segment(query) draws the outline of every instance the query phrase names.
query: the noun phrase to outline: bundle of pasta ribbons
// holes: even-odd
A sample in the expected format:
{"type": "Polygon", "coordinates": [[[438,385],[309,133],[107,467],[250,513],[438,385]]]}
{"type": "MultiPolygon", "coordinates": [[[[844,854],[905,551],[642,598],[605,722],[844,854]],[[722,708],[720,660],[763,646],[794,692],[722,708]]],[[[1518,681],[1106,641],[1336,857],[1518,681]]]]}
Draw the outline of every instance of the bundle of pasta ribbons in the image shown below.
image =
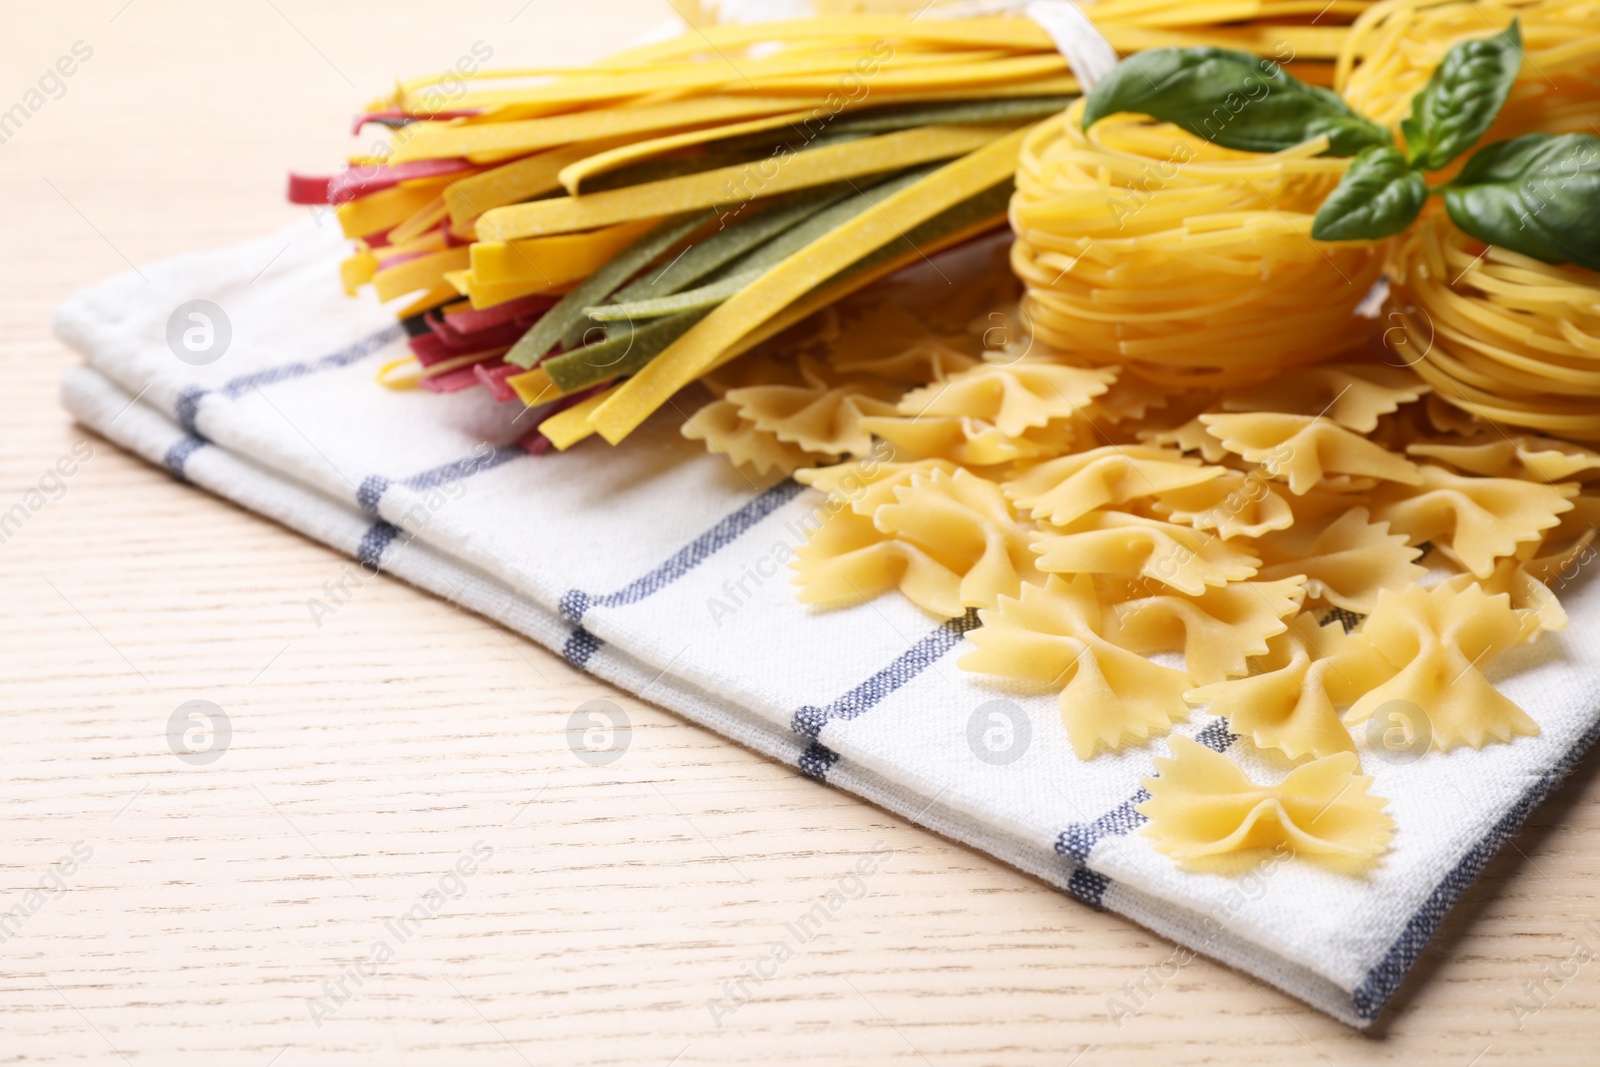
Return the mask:
{"type": "MultiPolygon", "coordinates": [[[[1232,48],[1299,62],[1297,73],[1313,84],[1331,85],[1338,56],[1349,24],[1376,4],[1376,0],[1097,0],[1079,5],[1121,53],[1166,47],[1209,46],[1232,48]]],[[[927,18],[962,17],[1005,10],[1021,12],[1027,0],[850,0],[813,0],[816,15],[824,18],[868,14],[927,18]]],[[[750,3],[727,4],[710,1],[683,5],[685,17],[696,26],[712,26],[724,21],[724,11],[741,16],[748,12],[750,3]]]]}
{"type": "Polygon", "coordinates": [[[1154,383],[1192,388],[1266,378],[1289,367],[1316,362],[1361,347],[1366,341],[1351,315],[1381,273],[1385,252],[1380,241],[1321,247],[1309,238],[1313,215],[1343,174],[1350,160],[1325,157],[1325,138],[1266,156],[1225,149],[1180,129],[1127,115],[1104,120],[1082,130],[1083,101],[1033,130],[1024,143],[1010,219],[1017,239],[1011,263],[1029,289],[1024,305],[1037,338],[1074,358],[1098,364],[1117,364],[1154,383]]]}
{"type": "MultiPolygon", "coordinates": [[[[1509,250],[1485,246],[1454,227],[1438,205],[1432,205],[1414,230],[1396,244],[1389,267],[1394,287],[1385,315],[1398,327],[1391,344],[1437,391],[1440,398],[1477,418],[1585,441],[1600,441],[1600,273],[1575,266],[1551,266],[1509,250]]],[[[1502,111],[1483,140],[1494,141],[1531,133],[1590,134],[1600,122],[1600,34],[1595,33],[1596,6],[1583,0],[1505,0],[1468,4],[1429,0],[1402,0],[1378,5],[1357,21],[1341,61],[1340,80],[1345,96],[1361,110],[1398,130],[1413,94],[1424,85],[1451,46],[1482,36],[1486,21],[1498,26],[1520,16],[1527,58],[1502,111]]]]}

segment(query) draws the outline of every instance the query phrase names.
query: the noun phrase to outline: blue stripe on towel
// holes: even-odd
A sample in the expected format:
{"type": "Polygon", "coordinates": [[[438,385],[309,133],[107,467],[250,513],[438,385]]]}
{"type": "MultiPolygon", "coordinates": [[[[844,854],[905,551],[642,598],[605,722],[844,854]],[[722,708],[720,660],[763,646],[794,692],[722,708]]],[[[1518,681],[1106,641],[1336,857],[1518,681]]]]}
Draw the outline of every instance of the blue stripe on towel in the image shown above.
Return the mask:
{"type": "Polygon", "coordinates": [[[1381,962],[1368,973],[1353,994],[1353,1007],[1359,1017],[1368,1021],[1376,1019],[1412,965],[1416,961],[1456,900],[1475,880],[1504,843],[1515,834],[1530,813],[1560,785],[1600,736],[1599,720],[1550,769],[1543,773],[1487,835],[1465,854],[1413,916],[1381,962]]]}
{"type": "Polygon", "coordinates": [[[356,558],[360,564],[375,571],[381,568],[383,556],[390,545],[401,532],[400,528],[390,523],[380,520],[372,525],[365,533],[356,551],[356,558]]]}
{"type": "Polygon", "coordinates": [[[560,602],[560,613],[572,623],[580,623],[590,608],[630,605],[654,594],[682,577],[716,552],[731,543],[775,510],[796,497],[804,487],[790,478],[768,489],[726,517],[646,575],[611,593],[594,595],[575,589],[564,594],[560,602]]]}
{"type": "Polygon", "coordinates": [[[528,454],[520,445],[512,444],[494,448],[487,452],[475,452],[465,457],[432,467],[397,482],[383,475],[372,475],[364,478],[357,491],[357,504],[366,512],[376,518],[383,497],[395,483],[417,491],[427,490],[466,479],[479,472],[489,470],[528,454]]]}
{"type": "Polygon", "coordinates": [[[850,720],[869,710],[890,694],[910,681],[960,643],[963,635],[979,625],[976,609],[969,609],[964,616],[948,620],[922,638],[888,665],[826,707],[804,706],[794,713],[790,727],[797,733],[815,740],[827,722],[834,720],[850,720]]]}
{"type": "Polygon", "coordinates": [[[587,665],[591,657],[603,646],[604,642],[579,625],[571,632],[562,650],[563,658],[573,666],[581,670],[587,670],[587,665]]]}
{"type": "Polygon", "coordinates": [[[184,467],[190,457],[195,451],[209,443],[205,439],[190,432],[170,447],[163,457],[163,464],[174,477],[180,481],[188,482],[184,467]]]}
{"type": "Polygon", "coordinates": [[[827,771],[839,760],[839,754],[814,741],[803,751],[798,760],[798,768],[804,775],[820,782],[825,782],[827,771]]]}
{"type": "MultiPolygon", "coordinates": [[[[1141,787],[1130,798],[1091,822],[1071,824],[1059,833],[1054,845],[1055,851],[1079,866],[1072,876],[1073,882],[1069,887],[1076,896],[1095,906],[1100,906],[1104,890],[1110,882],[1099,875],[1079,879],[1080,873],[1093,874],[1084,866],[1091,851],[1098,842],[1108,837],[1125,835],[1134,832],[1149,820],[1136,810],[1137,806],[1150,798],[1148,791],[1141,787]]],[[[1201,729],[1195,736],[1195,740],[1218,752],[1226,751],[1240,736],[1231,732],[1227,720],[1219,717],[1201,729]]]]}
{"type": "Polygon", "coordinates": [[[217,389],[210,390],[196,386],[185,387],[177,398],[175,413],[176,421],[190,434],[200,436],[195,423],[201,399],[212,393],[221,393],[235,399],[253,388],[308,376],[345,366],[363,359],[404,336],[404,330],[396,323],[362,338],[331,354],[311,360],[298,361],[234,377],[217,389]]]}

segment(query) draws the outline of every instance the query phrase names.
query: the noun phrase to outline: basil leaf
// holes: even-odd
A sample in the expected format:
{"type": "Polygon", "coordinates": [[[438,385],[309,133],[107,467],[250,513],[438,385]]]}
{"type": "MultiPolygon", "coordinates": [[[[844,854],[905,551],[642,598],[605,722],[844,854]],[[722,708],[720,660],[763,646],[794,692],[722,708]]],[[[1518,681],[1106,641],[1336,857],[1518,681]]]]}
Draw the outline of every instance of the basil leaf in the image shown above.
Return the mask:
{"type": "Polygon", "coordinates": [[[1207,47],[1154,49],[1124,59],[1088,93],[1083,120],[1085,130],[1100,119],[1119,112],[1144,114],[1175,125],[1226,148],[1265,153],[1291,148],[1324,134],[1331,140],[1327,155],[1351,157],[1367,146],[1390,144],[1389,132],[1354,112],[1340,97],[1328,90],[1307,85],[1285,73],[1277,63],[1242,52],[1207,47]]]}
{"type": "Polygon", "coordinates": [[[1488,145],[1471,157],[1458,177],[1444,188],[1444,200],[1451,219],[1459,228],[1478,239],[1552,264],[1573,263],[1595,271],[1600,269],[1600,138],[1586,134],[1532,134],[1488,145]]]}
{"type": "Polygon", "coordinates": [[[1341,241],[1384,238],[1400,233],[1418,216],[1429,194],[1429,188],[1421,174],[1410,166],[1400,151],[1392,147],[1373,147],[1365,150],[1354,159],[1339,184],[1319,209],[1314,221],[1312,235],[1316,240],[1341,241]]]}
{"type": "Polygon", "coordinates": [[[1413,98],[1411,115],[1400,123],[1409,163],[1432,170],[1441,169],[1472,146],[1493,125],[1523,64],[1523,47],[1519,21],[1514,19],[1508,30],[1491,38],[1462,42],[1449,50],[1424,89],[1413,98]]]}

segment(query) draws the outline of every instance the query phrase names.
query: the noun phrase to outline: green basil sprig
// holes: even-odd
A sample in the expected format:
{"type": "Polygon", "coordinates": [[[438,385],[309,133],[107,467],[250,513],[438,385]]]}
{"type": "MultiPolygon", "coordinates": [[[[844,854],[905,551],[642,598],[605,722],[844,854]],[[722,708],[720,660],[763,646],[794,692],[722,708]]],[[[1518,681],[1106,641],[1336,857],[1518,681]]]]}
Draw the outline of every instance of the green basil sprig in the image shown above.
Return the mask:
{"type": "Polygon", "coordinates": [[[1353,156],[1366,147],[1390,144],[1388,131],[1352,110],[1336,93],[1298,81],[1273,62],[1242,52],[1206,47],[1156,49],[1139,53],[1119,63],[1086,97],[1083,121],[1085,130],[1104,117],[1121,112],[1138,113],[1178,125],[1194,135],[1231,149],[1268,153],[1288,149],[1325,134],[1330,140],[1329,156],[1353,156]]]}
{"type": "Polygon", "coordinates": [[[1523,47],[1519,21],[1514,19],[1508,30],[1491,38],[1464,42],[1450,49],[1424,89],[1413,98],[1411,115],[1400,123],[1406,146],[1406,159],[1411,165],[1431,170],[1440,170],[1472,146],[1493,125],[1522,66],[1523,47]]]}
{"type": "Polygon", "coordinates": [[[1411,113],[1401,124],[1405,149],[1393,147],[1388,131],[1353,110],[1337,94],[1299,82],[1275,63],[1246,53],[1206,47],[1149,50],[1124,60],[1086,96],[1082,128],[1118,112],[1145,114],[1227,148],[1266,153],[1280,151],[1326,135],[1330,145],[1326,155],[1356,157],[1314,218],[1312,237],[1329,241],[1376,240],[1400,234],[1418,217],[1430,195],[1441,194],[1454,225],[1477,239],[1553,264],[1571,263],[1600,271],[1600,138],[1585,134],[1534,134],[1486,146],[1469,159],[1457,179],[1438,187],[1429,187],[1424,172],[1443,169],[1471,149],[1494,124],[1522,67],[1523,42],[1519,20],[1503,32],[1452,46],[1424,88],[1413,98],[1411,113]]]}
{"type": "Polygon", "coordinates": [[[1417,217],[1429,195],[1429,188],[1423,176],[1410,165],[1398,149],[1386,146],[1368,148],[1354,159],[1339,185],[1324,203],[1315,217],[1312,236],[1319,240],[1335,241],[1361,239],[1373,232],[1399,233],[1417,217]]]}
{"type": "Polygon", "coordinates": [[[1600,272],[1600,138],[1585,134],[1552,135],[1532,134],[1488,145],[1470,159],[1457,178],[1443,188],[1443,199],[1453,223],[1482,242],[1516,251],[1548,263],[1571,263],[1600,272]]]}

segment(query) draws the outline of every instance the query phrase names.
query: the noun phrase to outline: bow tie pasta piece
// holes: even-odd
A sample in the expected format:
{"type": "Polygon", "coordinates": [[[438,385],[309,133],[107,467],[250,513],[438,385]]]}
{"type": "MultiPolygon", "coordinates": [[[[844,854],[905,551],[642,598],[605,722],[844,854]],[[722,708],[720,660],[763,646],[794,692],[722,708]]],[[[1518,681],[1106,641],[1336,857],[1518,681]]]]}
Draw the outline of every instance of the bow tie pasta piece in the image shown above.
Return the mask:
{"type": "Polygon", "coordinates": [[[1415,485],[1421,480],[1415,464],[1322,417],[1257,412],[1242,414],[1205,414],[1198,416],[1210,434],[1218,439],[1228,451],[1238,454],[1248,462],[1262,465],[1273,476],[1287,479],[1292,493],[1305,494],[1328,475],[1343,474],[1381,479],[1415,485]]]}
{"type": "Polygon", "coordinates": [[[1363,723],[1387,702],[1406,701],[1426,714],[1434,746],[1443,752],[1463,744],[1479,749],[1490,740],[1508,743],[1517,735],[1537,736],[1540,728],[1523,710],[1495,689],[1482,672],[1491,658],[1538,635],[1538,616],[1514,610],[1507,595],[1490,596],[1475,584],[1459,589],[1445,583],[1428,590],[1415,585],[1402,592],[1383,591],[1374,610],[1363,624],[1362,634],[1391,664],[1394,676],[1356,700],[1346,718],[1350,723],[1363,723]]]}
{"type": "Polygon", "coordinates": [[[1169,428],[1146,428],[1139,430],[1136,436],[1142,442],[1148,445],[1174,447],[1186,453],[1198,453],[1206,463],[1219,463],[1231,454],[1219,439],[1209,433],[1206,424],[1197,416],[1169,428]]]}
{"type": "MultiPolygon", "coordinates": [[[[1093,421],[1103,420],[1113,423],[1144,420],[1153,417],[1153,412],[1166,409],[1178,395],[1134,375],[1118,373],[1117,379],[1105,393],[1093,399],[1086,413],[1093,421]]],[[[1201,399],[1208,399],[1207,394],[1201,394],[1201,399]]],[[[1200,410],[1203,404],[1190,410],[1200,410]]]]}
{"type": "Polygon", "coordinates": [[[871,356],[846,357],[835,351],[830,354],[830,364],[841,373],[864,374],[887,381],[912,385],[920,385],[942,380],[980,365],[980,361],[940,341],[923,341],[889,350],[891,354],[877,353],[871,356]]]}
{"type": "Polygon", "coordinates": [[[923,458],[941,458],[966,466],[987,467],[1029,459],[1059,455],[1071,447],[1078,436],[1071,422],[1062,421],[1026,430],[1020,437],[1007,435],[987,420],[968,417],[907,417],[897,416],[869,416],[862,420],[863,429],[892,444],[896,453],[923,458]]]}
{"type": "Polygon", "coordinates": [[[1374,516],[1417,544],[1432,540],[1478,578],[1489,578],[1496,559],[1516,553],[1518,544],[1540,541],[1544,531],[1560,525],[1560,516],[1574,507],[1571,499],[1579,494],[1577,484],[1548,485],[1521,480],[1457,475],[1437,465],[1427,464],[1420,468],[1420,488],[1413,490],[1387,486],[1375,501],[1374,516]]]}
{"type": "Polygon", "coordinates": [[[812,359],[802,357],[799,361],[803,385],[755,385],[729,390],[722,400],[736,404],[741,418],[784,443],[794,445],[807,453],[834,461],[841,455],[863,456],[871,451],[873,440],[862,424],[865,416],[893,414],[901,389],[880,380],[856,376],[847,378],[828,373],[812,359]]]}
{"type": "Polygon", "coordinates": [[[1143,741],[1189,716],[1181,694],[1193,685],[1188,673],[1156,664],[1103,638],[1103,609],[1089,577],[1081,576],[1069,582],[1052,576],[1045,586],[1023,586],[1019,598],[1000,597],[995,608],[979,611],[982,627],[966,635],[975,648],[963,656],[958,665],[965,670],[1062,686],[1058,705],[1073,748],[1079,759],[1091,759],[1101,745],[1114,752],[1133,740],[1143,741]]]}
{"type": "MultiPolygon", "coordinates": [[[[867,301],[846,299],[837,309],[837,321],[827,340],[830,362],[842,370],[857,370],[889,358],[921,350],[925,356],[941,345],[941,339],[919,318],[896,301],[867,301]]],[[[926,378],[919,372],[900,381],[918,382],[933,381],[931,374],[926,378]]],[[[926,363],[906,363],[911,369],[926,363]]],[[[969,357],[967,363],[977,363],[969,357]]]]}
{"type": "Polygon", "coordinates": [[[1273,412],[1325,417],[1346,428],[1365,434],[1377,429],[1379,417],[1396,411],[1403,405],[1418,400],[1432,389],[1410,370],[1374,364],[1345,364],[1320,366],[1290,372],[1262,384],[1224,394],[1221,407],[1229,412],[1273,412]]]}
{"type": "Polygon", "coordinates": [[[1337,620],[1321,626],[1310,613],[1302,613],[1291,620],[1287,631],[1268,640],[1269,652],[1255,664],[1259,673],[1202,686],[1185,694],[1185,699],[1192,705],[1208,705],[1209,712],[1227,719],[1233,731],[1250,737],[1258,748],[1280,750],[1292,760],[1356,750],[1352,739],[1335,708],[1349,704],[1393,674],[1388,662],[1360,635],[1348,635],[1337,620]]]}
{"type": "Polygon", "coordinates": [[[1371,523],[1366,507],[1351,508],[1321,530],[1308,545],[1300,528],[1262,538],[1256,545],[1264,562],[1257,579],[1265,581],[1304,574],[1308,597],[1362,614],[1371,612],[1382,589],[1402,590],[1426,574],[1426,569],[1415,564],[1423,551],[1409,545],[1404,534],[1390,534],[1387,522],[1371,523]]]}
{"type": "Polygon", "coordinates": [[[1092,574],[1145,579],[1194,595],[1204,592],[1207,586],[1219,586],[1253,577],[1261,561],[1244,548],[1193,528],[1132,514],[1098,511],[1086,515],[1061,532],[1038,536],[1035,546],[1040,570],[1067,575],[1092,574]]]}
{"type": "Polygon", "coordinates": [[[1591,530],[1600,530],[1600,491],[1581,492],[1571,500],[1573,509],[1562,514],[1559,525],[1548,532],[1546,538],[1548,543],[1560,544],[1579,538],[1591,530]]]}
{"type": "Polygon", "coordinates": [[[847,502],[855,513],[871,517],[881,505],[895,502],[894,489],[909,485],[912,478],[919,474],[928,475],[937,470],[951,476],[959,469],[955,463],[939,459],[900,463],[887,461],[872,457],[828,466],[797,470],[794,475],[796,480],[841,501],[847,502]]]}
{"type": "Polygon", "coordinates": [[[741,417],[737,405],[727,400],[714,400],[701,408],[679,428],[683,438],[705,442],[708,450],[726,456],[736,467],[748,467],[763,476],[775,472],[790,474],[817,462],[820,457],[809,453],[797,445],[781,441],[773,433],[759,429],[754,423],[741,417]]]}
{"type": "Polygon", "coordinates": [[[1495,436],[1491,439],[1419,442],[1406,447],[1409,454],[1443,461],[1463,472],[1489,477],[1552,482],[1567,480],[1590,481],[1600,479],[1600,452],[1573,443],[1529,435],[1519,435],[1512,437],[1495,436]]]}
{"type": "Polygon", "coordinates": [[[1003,484],[1006,494],[1021,509],[1030,511],[1032,518],[1064,527],[1101,507],[1125,505],[1137,499],[1210,481],[1225,473],[1222,467],[1204,467],[1177,451],[1135,445],[1123,446],[1110,445],[1042,462],[1020,472],[1003,484]]]}
{"type": "Polygon", "coordinates": [[[862,602],[897,586],[916,605],[944,617],[962,616],[968,607],[991,607],[999,595],[1016,595],[1023,584],[1042,581],[1029,548],[1030,531],[1016,519],[997,485],[961,469],[951,474],[936,470],[926,474],[918,472],[893,490],[894,502],[879,505],[870,517],[845,509],[828,516],[796,554],[794,562],[802,602],[835,605],[862,602]]]}
{"type": "Polygon", "coordinates": [[[1513,609],[1531,613],[1542,631],[1564,631],[1570,619],[1550,586],[1562,586],[1578,577],[1584,565],[1594,559],[1596,552],[1591,546],[1598,532],[1591,527],[1575,542],[1558,551],[1526,559],[1504,558],[1498,561],[1492,574],[1481,581],[1468,574],[1457,575],[1446,583],[1459,591],[1477,583],[1489,595],[1508,594],[1513,609]]]}
{"type": "Polygon", "coordinates": [[[993,425],[1009,437],[1019,437],[1026,431],[1081,414],[1090,401],[1106,392],[1117,377],[1115,370],[1083,368],[1040,361],[1021,361],[1005,365],[983,363],[906,394],[899,402],[899,414],[912,417],[931,416],[975,418],[993,425]]]}
{"type": "Polygon", "coordinates": [[[1258,538],[1272,531],[1285,530],[1294,524],[1295,516],[1290,504],[1259,471],[1243,472],[1224,468],[1218,477],[1196,485],[1159,492],[1150,503],[1151,510],[1172,522],[1212,531],[1226,540],[1238,537],[1258,538]]]}
{"type": "Polygon", "coordinates": [[[1189,866],[1202,859],[1248,849],[1270,849],[1285,845],[1298,854],[1333,857],[1369,865],[1385,852],[1394,833],[1394,820],[1382,812],[1387,801],[1368,792],[1373,779],[1359,774],[1358,760],[1351,752],[1337,752],[1296,768],[1276,786],[1257,786],[1229,757],[1179,735],[1170,739],[1172,757],[1153,759],[1160,776],[1142,782],[1151,796],[1136,809],[1150,821],[1141,832],[1152,839],[1155,847],[1189,866]]]}
{"type": "Polygon", "coordinates": [[[1114,624],[1106,630],[1106,636],[1123,648],[1145,655],[1169,651],[1181,651],[1187,669],[1201,686],[1248,673],[1248,658],[1269,653],[1269,639],[1287,630],[1286,619],[1299,611],[1304,598],[1303,579],[1297,577],[1274,582],[1234,582],[1190,597],[1162,593],[1116,604],[1114,624]]]}

